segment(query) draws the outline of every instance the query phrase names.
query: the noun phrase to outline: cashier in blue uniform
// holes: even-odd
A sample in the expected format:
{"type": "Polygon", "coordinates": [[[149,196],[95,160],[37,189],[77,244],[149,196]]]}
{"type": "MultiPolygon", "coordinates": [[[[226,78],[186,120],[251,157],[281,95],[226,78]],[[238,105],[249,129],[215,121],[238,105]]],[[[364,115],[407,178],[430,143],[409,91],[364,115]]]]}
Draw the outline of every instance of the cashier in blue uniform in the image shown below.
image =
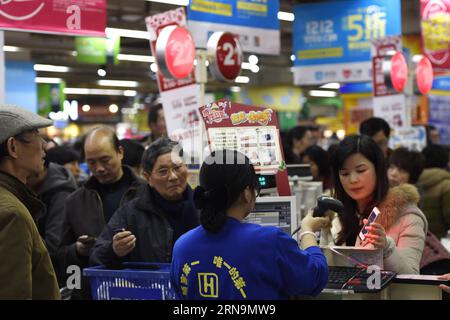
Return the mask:
{"type": "Polygon", "coordinates": [[[253,209],[259,192],[258,180],[253,166],[245,155],[236,151],[222,150],[213,153],[205,159],[200,171],[200,186],[195,190],[194,197],[195,204],[201,211],[201,225],[180,237],[175,244],[171,268],[171,281],[179,299],[286,299],[294,295],[318,295],[325,286],[328,278],[328,269],[326,260],[317,244],[314,232],[331,223],[328,218],[313,218],[310,214],[302,220],[302,231],[299,237],[302,249],[292,237],[278,228],[242,222],[253,209]]]}

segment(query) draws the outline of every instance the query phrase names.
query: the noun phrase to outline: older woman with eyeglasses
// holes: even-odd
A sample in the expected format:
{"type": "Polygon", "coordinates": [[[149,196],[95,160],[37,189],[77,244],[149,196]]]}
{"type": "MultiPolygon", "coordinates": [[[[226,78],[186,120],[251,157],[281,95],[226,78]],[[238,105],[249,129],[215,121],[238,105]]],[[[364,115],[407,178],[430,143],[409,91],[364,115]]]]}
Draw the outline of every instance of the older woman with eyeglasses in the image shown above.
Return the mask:
{"type": "Polygon", "coordinates": [[[92,264],[112,265],[122,261],[145,262],[171,262],[173,244],[181,235],[199,225],[199,215],[194,205],[193,198],[193,191],[187,182],[188,170],[182,158],[182,149],[177,143],[165,138],[160,138],[151,144],[145,151],[142,158],[142,165],[145,179],[148,183],[141,191],[138,197],[118,209],[105,227],[96,243],[90,260],[92,264]]]}

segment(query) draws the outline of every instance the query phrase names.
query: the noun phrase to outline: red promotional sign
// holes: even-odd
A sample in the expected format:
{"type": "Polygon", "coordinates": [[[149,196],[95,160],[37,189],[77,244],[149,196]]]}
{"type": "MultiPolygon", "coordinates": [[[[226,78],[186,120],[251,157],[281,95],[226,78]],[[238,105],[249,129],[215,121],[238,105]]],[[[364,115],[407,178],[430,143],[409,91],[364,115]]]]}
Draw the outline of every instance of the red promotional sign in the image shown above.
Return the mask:
{"type": "Polygon", "coordinates": [[[419,62],[416,68],[416,79],[418,88],[420,92],[424,95],[428,93],[431,90],[434,78],[432,65],[429,59],[425,57],[423,57],[419,62]]]}
{"type": "Polygon", "coordinates": [[[207,133],[209,146],[211,151],[227,149],[240,151],[248,157],[255,167],[256,173],[269,174],[276,174],[277,189],[280,196],[286,196],[290,195],[290,190],[279,131],[278,123],[275,111],[269,108],[245,105],[224,100],[220,100],[198,108],[203,119],[207,133]]]}
{"type": "Polygon", "coordinates": [[[241,65],[243,58],[242,50],[239,42],[234,35],[228,32],[215,32],[209,39],[207,45],[208,56],[211,58],[211,70],[213,74],[218,80],[227,81],[233,81],[239,74],[241,70],[241,65]]]}
{"type": "Polygon", "coordinates": [[[450,22],[450,0],[421,0],[421,30],[423,51],[427,58],[429,58],[434,67],[440,69],[450,69],[450,30],[449,26],[450,22]]]}
{"type": "Polygon", "coordinates": [[[391,81],[396,91],[402,92],[406,84],[408,75],[408,69],[405,58],[401,52],[397,52],[391,59],[391,63],[390,74],[391,81]]]}
{"type": "Polygon", "coordinates": [[[195,44],[191,34],[187,29],[177,26],[166,26],[160,33],[156,42],[156,47],[158,63],[160,70],[166,77],[180,79],[187,77],[192,72],[195,58],[195,44]]]}
{"type": "Polygon", "coordinates": [[[106,0],[75,1],[55,0],[2,0],[0,3],[0,29],[15,30],[25,30],[37,32],[84,36],[105,36],[106,18],[106,0]]]}
{"type": "MultiPolygon", "coordinates": [[[[150,35],[150,43],[153,56],[157,57],[156,43],[160,33],[161,33],[166,26],[179,26],[183,27],[186,26],[186,15],[183,7],[181,7],[176,9],[160,13],[146,18],[146,25],[150,35]]],[[[160,65],[158,67],[157,76],[157,80],[160,92],[162,92],[182,87],[193,84],[195,84],[195,72],[194,68],[184,79],[174,79],[171,77],[166,77],[161,71],[160,65]]]]}

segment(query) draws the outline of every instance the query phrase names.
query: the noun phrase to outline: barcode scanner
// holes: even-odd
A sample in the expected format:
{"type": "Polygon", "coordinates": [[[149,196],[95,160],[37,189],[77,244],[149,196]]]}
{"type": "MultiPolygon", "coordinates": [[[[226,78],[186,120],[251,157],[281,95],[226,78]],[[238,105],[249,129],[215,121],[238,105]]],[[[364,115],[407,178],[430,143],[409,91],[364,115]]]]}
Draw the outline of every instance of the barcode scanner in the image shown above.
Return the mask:
{"type": "Polygon", "coordinates": [[[330,210],[335,212],[339,214],[343,211],[344,207],[341,201],[338,200],[328,196],[322,195],[317,200],[317,205],[314,209],[313,213],[313,217],[322,217],[325,215],[326,211],[330,210]]]}
{"type": "MultiPolygon", "coordinates": [[[[344,207],[341,201],[338,200],[328,196],[322,195],[317,200],[317,206],[314,208],[313,213],[313,217],[324,217],[326,212],[329,210],[336,212],[339,214],[343,211],[344,207]]],[[[293,235],[298,232],[301,228],[301,224],[292,234],[293,235]]]]}

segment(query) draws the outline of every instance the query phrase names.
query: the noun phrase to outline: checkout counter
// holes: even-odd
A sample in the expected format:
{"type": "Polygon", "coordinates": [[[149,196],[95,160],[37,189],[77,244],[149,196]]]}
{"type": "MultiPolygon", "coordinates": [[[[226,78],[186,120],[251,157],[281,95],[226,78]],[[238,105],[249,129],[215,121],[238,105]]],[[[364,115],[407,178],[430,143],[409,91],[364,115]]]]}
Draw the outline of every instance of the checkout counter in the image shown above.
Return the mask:
{"type": "MultiPolygon", "coordinates": [[[[340,289],[324,289],[321,294],[313,299],[338,300],[444,300],[448,300],[448,295],[439,288],[439,284],[444,282],[442,280],[438,280],[437,276],[425,275],[397,275],[384,286],[374,292],[356,292],[352,290],[340,289]]],[[[329,266],[355,266],[354,261],[362,262],[368,265],[378,265],[382,270],[382,250],[378,249],[370,249],[350,247],[338,247],[320,246],[326,258],[329,266]]]]}

